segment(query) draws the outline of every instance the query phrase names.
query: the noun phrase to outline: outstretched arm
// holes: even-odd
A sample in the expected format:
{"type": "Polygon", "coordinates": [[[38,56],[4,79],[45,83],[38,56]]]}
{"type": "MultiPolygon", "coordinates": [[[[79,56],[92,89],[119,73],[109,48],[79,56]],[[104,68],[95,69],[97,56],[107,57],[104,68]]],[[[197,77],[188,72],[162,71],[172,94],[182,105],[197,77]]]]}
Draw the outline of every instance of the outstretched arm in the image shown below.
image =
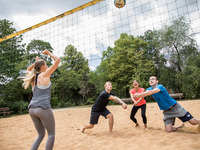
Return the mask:
{"type": "Polygon", "coordinates": [[[131,93],[130,92],[131,99],[136,107],[137,105],[140,101],[141,101],[143,97],[141,98],[137,101],[133,98],[133,94],[131,93]]]}
{"type": "MultiPolygon", "coordinates": [[[[132,101],[133,101],[134,105],[137,106],[137,104],[144,98],[142,97],[138,100],[136,101],[133,96],[134,94],[130,92],[130,96],[132,101]]],[[[142,92],[145,92],[145,90],[146,89],[142,88],[142,92]]]]}
{"type": "Polygon", "coordinates": [[[125,110],[127,108],[127,104],[124,103],[121,99],[116,96],[112,96],[112,94],[108,99],[112,100],[122,105],[122,106],[125,110]]]}
{"type": "Polygon", "coordinates": [[[160,89],[156,88],[155,89],[146,91],[146,92],[141,93],[137,93],[133,95],[133,99],[134,98],[136,99],[141,98],[152,95],[152,94],[160,92],[160,89]]]}
{"type": "Polygon", "coordinates": [[[135,105],[136,101],[133,97],[133,95],[134,94],[130,93],[131,100],[132,100],[135,105]]]}

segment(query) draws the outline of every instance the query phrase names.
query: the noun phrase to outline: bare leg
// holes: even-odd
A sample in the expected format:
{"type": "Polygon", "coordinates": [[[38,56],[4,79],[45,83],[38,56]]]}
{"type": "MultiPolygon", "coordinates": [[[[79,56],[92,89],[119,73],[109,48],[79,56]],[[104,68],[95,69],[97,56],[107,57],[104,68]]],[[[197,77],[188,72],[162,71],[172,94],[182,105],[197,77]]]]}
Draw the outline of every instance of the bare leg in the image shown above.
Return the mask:
{"type": "Polygon", "coordinates": [[[172,124],[169,124],[165,126],[165,131],[170,132],[175,132],[177,129],[182,128],[184,127],[184,123],[183,122],[180,126],[174,127],[173,128],[172,124]]]}
{"type": "Polygon", "coordinates": [[[194,119],[196,119],[199,126],[200,126],[200,120],[196,118],[194,119]]]}
{"type": "Polygon", "coordinates": [[[188,121],[188,122],[193,125],[199,125],[200,127],[200,120],[196,118],[193,118],[188,121]]]}
{"type": "Polygon", "coordinates": [[[94,126],[94,124],[89,124],[85,126],[84,125],[81,129],[81,132],[84,133],[85,129],[92,129],[94,126]]]}
{"type": "Polygon", "coordinates": [[[111,134],[113,130],[114,120],[113,115],[111,113],[106,116],[109,120],[108,122],[109,124],[109,133],[111,134]]]}

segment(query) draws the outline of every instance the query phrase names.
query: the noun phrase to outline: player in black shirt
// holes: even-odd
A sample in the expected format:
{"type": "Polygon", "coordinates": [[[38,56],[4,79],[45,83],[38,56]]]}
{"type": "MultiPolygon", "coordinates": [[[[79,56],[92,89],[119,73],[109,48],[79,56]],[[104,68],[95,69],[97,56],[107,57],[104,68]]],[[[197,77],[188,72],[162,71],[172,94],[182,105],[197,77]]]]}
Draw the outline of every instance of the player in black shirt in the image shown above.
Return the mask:
{"type": "Polygon", "coordinates": [[[112,100],[122,105],[122,106],[125,110],[127,107],[127,105],[119,98],[113,95],[115,94],[111,93],[112,87],[112,83],[108,81],[109,82],[106,82],[104,86],[105,86],[105,90],[101,92],[97,99],[93,105],[92,107],[90,120],[90,124],[87,125],[82,127],[81,130],[82,133],[84,133],[85,129],[90,129],[94,127],[94,125],[98,123],[99,116],[101,115],[108,119],[109,123],[109,133],[112,133],[114,120],[113,119],[113,115],[106,107],[110,100],[112,100]]]}

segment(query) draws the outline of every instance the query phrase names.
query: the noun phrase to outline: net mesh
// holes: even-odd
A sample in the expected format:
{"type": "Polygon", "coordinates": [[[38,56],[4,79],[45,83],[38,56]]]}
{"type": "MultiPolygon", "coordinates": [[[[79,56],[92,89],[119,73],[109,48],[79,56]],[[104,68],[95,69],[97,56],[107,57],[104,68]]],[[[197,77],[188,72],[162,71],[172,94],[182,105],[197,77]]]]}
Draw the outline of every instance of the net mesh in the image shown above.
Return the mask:
{"type": "Polygon", "coordinates": [[[103,51],[106,51],[108,46],[113,47],[114,45],[114,41],[118,39],[122,33],[126,33],[135,36],[143,35],[146,30],[160,29],[163,24],[169,23],[172,19],[183,16],[190,22],[191,26],[190,34],[194,36],[198,43],[199,46],[200,42],[200,0],[133,0],[135,1],[127,0],[125,7],[119,9],[114,6],[114,1],[104,0],[92,5],[90,5],[85,8],[62,17],[51,22],[21,34],[22,39],[21,45],[16,45],[16,36],[0,42],[1,50],[1,55],[3,55],[0,60],[1,72],[5,72],[7,71],[11,72],[15,69],[6,69],[9,67],[14,68],[15,64],[20,62],[24,49],[26,49],[28,44],[33,40],[41,40],[49,43],[53,49],[53,53],[58,56],[63,56],[64,51],[66,46],[70,44],[77,48],[77,51],[82,52],[85,58],[88,59],[91,70],[93,70],[100,64],[103,51]],[[14,49],[18,49],[19,53],[15,53],[14,49]],[[22,46],[24,43],[25,47],[22,46]]]}

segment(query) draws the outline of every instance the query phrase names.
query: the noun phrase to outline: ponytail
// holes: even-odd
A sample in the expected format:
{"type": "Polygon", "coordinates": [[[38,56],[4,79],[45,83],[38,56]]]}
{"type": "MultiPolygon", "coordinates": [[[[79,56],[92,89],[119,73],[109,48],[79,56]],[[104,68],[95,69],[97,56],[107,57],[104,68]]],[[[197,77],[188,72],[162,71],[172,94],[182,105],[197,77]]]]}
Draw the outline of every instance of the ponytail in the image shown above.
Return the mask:
{"type": "Polygon", "coordinates": [[[22,85],[24,88],[25,89],[27,89],[31,83],[34,79],[36,75],[34,67],[29,74],[28,72],[25,77],[22,77],[24,82],[22,85]]]}
{"type": "Polygon", "coordinates": [[[36,75],[36,73],[39,73],[40,71],[41,66],[45,64],[45,61],[42,59],[37,60],[34,64],[35,65],[33,69],[28,73],[27,72],[26,76],[22,77],[18,77],[20,78],[25,82],[21,85],[25,88],[23,89],[27,89],[31,83],[34,79],[36,75]]]}

